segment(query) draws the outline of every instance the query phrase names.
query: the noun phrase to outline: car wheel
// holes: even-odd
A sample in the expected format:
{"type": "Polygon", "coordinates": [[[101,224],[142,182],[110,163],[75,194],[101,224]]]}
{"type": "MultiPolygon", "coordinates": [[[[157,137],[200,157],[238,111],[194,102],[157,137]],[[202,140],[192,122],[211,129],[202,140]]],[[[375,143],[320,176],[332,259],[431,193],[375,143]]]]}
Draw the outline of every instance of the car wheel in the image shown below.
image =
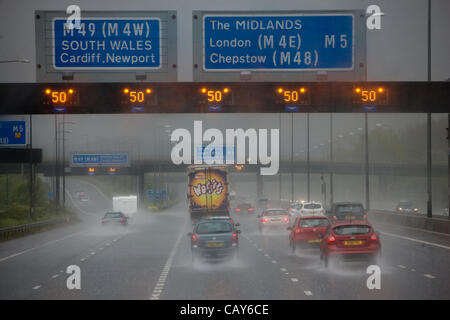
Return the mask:
{"type": "Polygon", "coordinates": [[[295,254],[296,250],[296,245],[294,241],[292,244],[292,254],[295,254]]]}
{"type": "Polygon", "coordinates": [[[196,257],[194,252],[192,252],[192,262],[195,262],[196,261],[196,257]]]}
{"type": "Polygon", "coordinates": [[[327,268],[329,267],[329,259],[326,255],[323,259],[324,261],[324,267],[327,268]]]}

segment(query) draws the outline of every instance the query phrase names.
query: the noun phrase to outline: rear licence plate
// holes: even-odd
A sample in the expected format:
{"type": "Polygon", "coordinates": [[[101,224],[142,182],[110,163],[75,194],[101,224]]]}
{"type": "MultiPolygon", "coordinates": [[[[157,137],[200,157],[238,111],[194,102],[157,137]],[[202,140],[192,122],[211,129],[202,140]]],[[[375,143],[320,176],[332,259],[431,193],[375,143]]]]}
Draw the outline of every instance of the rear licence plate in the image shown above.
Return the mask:
{"type": "Polygon", "coordinates": [[[350,220],[351,219],[355,219],[355,216],[346,216],[345,218],[350,220]]]}
{"type": "Polygon", "coordinates": [[[344,241],[344,245],[350,245],[348,246],[353,245],[360,245],[362,244],[362,240],[358,240],[356,241],[344,241]]]}
{"type": "Polygon", "coordinates": [[[207,243],[207,246],[210,247],[220,247],[224,244],[221,242],[210,242],[212,243],[207,243]]]}
{"type": "Polygon", "coordinates": [[[282,220],[280,219],[273,219],[269,221],[273,222],[279,222],[282,220]]]}
{"type": "Polygon", "coordinates": [[[312,239],[307,241],[309,242],[307,243],[314,243],[321,242],[321,240],[319,239],[312,239]]]}

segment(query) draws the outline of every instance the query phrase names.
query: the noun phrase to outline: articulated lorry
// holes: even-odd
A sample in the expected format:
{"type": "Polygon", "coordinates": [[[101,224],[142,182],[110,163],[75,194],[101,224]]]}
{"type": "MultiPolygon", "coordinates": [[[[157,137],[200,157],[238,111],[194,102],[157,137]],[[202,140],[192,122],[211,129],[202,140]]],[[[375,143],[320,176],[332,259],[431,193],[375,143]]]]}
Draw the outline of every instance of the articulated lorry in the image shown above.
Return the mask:
{"type": "Polygon", "coordinates": [[[210,165],[197,165],[188,167],[188,184],[189,190],[187,196],[189,203],[189,209],[191,220],[194,223],[206,217],[223,216],[229,216],[228,171],[226,166],[210,165]]]}

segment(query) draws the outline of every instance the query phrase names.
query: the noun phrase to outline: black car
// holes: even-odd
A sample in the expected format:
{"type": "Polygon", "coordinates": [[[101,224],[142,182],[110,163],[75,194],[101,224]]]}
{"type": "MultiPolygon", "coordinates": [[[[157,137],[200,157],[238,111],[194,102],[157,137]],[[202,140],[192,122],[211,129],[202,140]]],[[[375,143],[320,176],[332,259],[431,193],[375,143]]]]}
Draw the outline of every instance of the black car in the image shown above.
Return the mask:
{"type": "Polygon", "coordinates": [[[102,225],[118,225],[127,226],[128,224],[128,217],[121,212],[107,212],[102,219],[102,225]]]}
{"type": "Polygon", "coordinates": [[[414,207],[412,203],[409,201],[401,201],[397,204],[396,208],[396,212],[403,213],[405,212],[410,213],[418,213],[418,208],[414,207]]]}
{"type": "Polygon", "coordinates": [[[249,203],[242,203],[238,205],[237,205],[234,211],[235,211],[235,214],[252,214],[255,212],[255,208],[249,203]]]}
{"type": "Polygon", "coordinates": [[[228,221],[219,219],[206,219],[197,223],[194,227],[193,231],[188,233],[191,243],[192,260],[194,261],[198,258],[216,258],[237,257],[239,242],[238,235],[241,230],[236,230],[232,223],[228,221]]]}
{"type": "Polygon", "coordinates": [[[348,220],[346,221],[354,220],[358,220],[367,221],[367,214],[362,204],[358,202],[337,202],[332,204],[331,208],[327,212],[327,216],[333,221],[337,221],[348,220]]]}

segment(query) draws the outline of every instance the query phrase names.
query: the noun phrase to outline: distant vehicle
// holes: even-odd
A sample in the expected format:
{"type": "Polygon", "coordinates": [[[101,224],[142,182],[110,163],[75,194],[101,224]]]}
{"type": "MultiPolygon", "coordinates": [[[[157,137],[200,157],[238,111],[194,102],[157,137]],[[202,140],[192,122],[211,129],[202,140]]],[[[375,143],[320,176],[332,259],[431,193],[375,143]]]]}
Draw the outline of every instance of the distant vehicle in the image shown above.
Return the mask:
{"type": "Polygon", "coordinates": [[[281,208],[270,208],[263,211],[261,215],[257,216],[262,219],[259,222],[259,229],[261,233],[266,229],[272,229],[281,228],[286,229],[290,224],[291,219],[288,210],[281,208]]]}
{"type": "Polygon", "coordinates": [[[261,212],[270,207],[269,200],[267,197],[259,197],[256,201],[256,209],[259,211],[257,212],[261,212]]]}
{"type": "Polygon", "coordinates": [[[128,217],[130,217],[134,216],[137,212],[137,196],[133,195],[129,195],[131,196],[120,196],[114,197],[112,198],[113,202],[113,211],[120,212],[124,214],[128,217]]]}
{"type": "Polygon", "coordinates": [[[252,214],[256,211],[250,203],[242,203],[238,205],[237,205],[235,209],[234,210],[235,214],[252,214]]]}
{"type": "Polygon", "coordinates": [[[125,226],[129,225],[128,224],[128,217],[121,212],[107,212],[102,219],[102,225],[115,225],[119,224],[125,226]]]}
{"type": "Polygon", "coordinates": [[[443,215],[445,216],[449,216],[449,209],[448,208],[444,208],[443,211],[443,215]]]}
{"type": "Polygon", "coordinates": [[[76,198],[77,196],[78,201],[82,202],[86,202],[90,200],[89,199],[88,195],[84,192],[81,191],[76,193],[76,198]]]}
{"type": "Polygon", "coordinates": [[[409,201],[401,201],[397,204],[396,208],[396,212],[403,213],[403,212],[410,213],[418,213],[418,208],[413,206],[413,204],[409,201]]]}
{"type": "Polygon", "coordinates": [[[225,258],[230,257],[237,258],[239,242],[238,235],[241,230],[236,230],[231,222],[214,218],[212,219],[205,219],[195,224],[193,231],[188,233],[191,241],[192,262],[199,258],[225,258]]]}
{"type": "Polygon", "coordinates": [[[302,209],[303,205],[303,203],[299,202],[294,202],[292,203],[291,203],[288,209],[288,213],[289,212],[291,216],[296,216],[300,214],[300,210],[302,209]]]}
{"type": "Polygon", "coordinates": [[[227,167],[225,166],[205,166],[197,165],[188,167],[188,185],[189,191],[187,195],[189,203],[189,211],[191,220],[194,224],[206,217],[215,216],[229,216],[228,174],[227,167]]]}
{"type": "Polygon", "coordinates": [[[333,221],[348,220],[346,221],[353,220],[358,220],[367,221],[367,215],[362,204],[358,202],[337,202],[333,203],[330,209],[327,213],[328,217],[333,221]]]}
{"type": "Polygon", "coordinates": [[[299,214],[303,216],[321,215],[325,215],[325,210],[321,203],[319,202],[307,202],[303,203],[298,213],[299,214]]]}
{"type": "Polygon", "coordinates": [[[372,226],[368,222],[360,221],[342,222],[337,222],[331,226],[328,233],[323,238],[320,249],[320,257],[324,262],[325,267],[329,266],[330,259],[334,260],[360,260],[369,261],[370,263],[377,264],[381,253],[381,246],[378,234],[374,230],[372,226]]]}
{"type": "Polygon", "coordinates": [[[295,253],[297,246],[304,248],[320,248],[321,240],[322,242],[323,235],[327,233],[331,223],[326,216],[301,216],[296,219],[292,226],[287,228],[287,229],[291,231],[289,237],[289,242],[293,253],[295,253]]]}

